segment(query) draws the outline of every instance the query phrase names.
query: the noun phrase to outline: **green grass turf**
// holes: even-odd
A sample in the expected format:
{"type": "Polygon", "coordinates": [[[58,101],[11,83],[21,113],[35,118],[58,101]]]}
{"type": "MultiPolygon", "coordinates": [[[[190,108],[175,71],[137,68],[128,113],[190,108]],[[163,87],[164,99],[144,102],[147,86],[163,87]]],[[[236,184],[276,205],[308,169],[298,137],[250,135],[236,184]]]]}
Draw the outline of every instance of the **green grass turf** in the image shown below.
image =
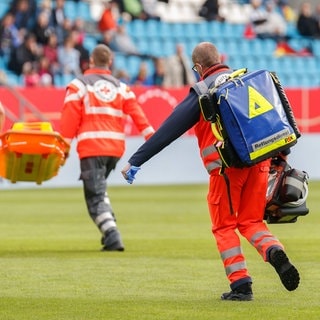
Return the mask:
{"type": "Polygon", "coordinates": [[[282,240],[291,259],[300,271],[302,284],[295,292],[289,292],[284,289],[274,271],[247,242],[243,241],[248,267],[254,280],[254,302],[228,302],[219,300],[221,293],[230,289],[211,233],[206,201],[207,186],[203,185],[169,186],[136,186],[110,187],[109,192],[126,248],[126,252],[100,252],[100,235],[87,214],[81,189],[55,189],[37,188],[25,190],[1,190],[0,198],[0,320],[64,320],[83,319],[90,320],[101,319],[142,320],[146,319],[167,320],[179,319],[183,320],[230,319],[237,320],[310,319],[320,319],[320,252],[319,247],[320,229],[320,182],[310,182],[308,204],[310,213],[293,224],[269,225],[274,234],[282,240]]]}

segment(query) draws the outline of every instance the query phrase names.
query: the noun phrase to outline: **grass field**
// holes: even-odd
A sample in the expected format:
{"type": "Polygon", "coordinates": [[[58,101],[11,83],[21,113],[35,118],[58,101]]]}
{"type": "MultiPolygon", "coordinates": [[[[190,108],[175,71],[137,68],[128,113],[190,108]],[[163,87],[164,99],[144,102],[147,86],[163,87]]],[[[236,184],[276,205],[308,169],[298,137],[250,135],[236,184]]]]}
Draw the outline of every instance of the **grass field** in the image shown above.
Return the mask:
{"type": "Polygon", "coordinates": [[[255,250],[243,241],[248,266],[254,281],[254,302],[228,302],[219,300],[221,293],[230,289],[211,233],[206,201],[206,185],[180,186],[134,186],[110,187],[109,191],[126,248],[126,252],[100,252],[100,235],[87,214],[81,189],[55,189],[37,188],[25,190],[1,190],[0,198],[0,320],[7,320],[94,320],[98,319],[145,320],[182,320],[231,319],[235,320],[320,319],[320,182],[310,182],[308,204],[310,213],[293,224],[270,225],[270,229],[282,240],[291,259],[299,269],[301,276],[301,285],[295,292],[288,292],[282,286],[276,274],[269,264],[263,262],[255,250]]]}

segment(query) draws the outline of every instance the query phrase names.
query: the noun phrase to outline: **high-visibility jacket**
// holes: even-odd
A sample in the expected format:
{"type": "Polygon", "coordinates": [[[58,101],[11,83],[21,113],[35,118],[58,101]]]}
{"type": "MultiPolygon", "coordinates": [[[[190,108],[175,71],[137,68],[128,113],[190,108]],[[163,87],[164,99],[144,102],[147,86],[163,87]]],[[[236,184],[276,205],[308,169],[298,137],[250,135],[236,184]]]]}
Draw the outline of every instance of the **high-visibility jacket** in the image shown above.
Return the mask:
{"type": "Polygon", "coordinates": [[[66,138],[70,139],[77,138],[77,149],[80,159],[93,156],[108,156],[121,157],[125,150],[125,134],[124,129],[126,116],[129,115],[141,134],[147,139],[153,134],[154,130],[137,101],[134,93],[126,84],[114,78],[109,70],[102,68],[94,68],[86,71],[83,76],[76,78],[67,86],[65,99],[61,117],[61,135],[66,138]]]}
{"type": "MultiPolygon", "coordinates": [[[[205,167],[209,174],[215,169],[220,169],[222,164],[219,154],[214,144],[217,142],[215,137],[212,131],[211,127],[206,120],[205,121],[202,115],[201,115],[198,122],[194,127],[196,136],[198,140],[201,158],[205,167]]],[[[219,65],[211,69],[218,68],[219,71],[209,75],[204,80],[208,88],[212,87],[219,84],[224,79],[233,71],[223,65],[219,65]]],[[[197,87],[198,86],[193,86],[193,88],[198,94],[202,94],[197,87]]]]}

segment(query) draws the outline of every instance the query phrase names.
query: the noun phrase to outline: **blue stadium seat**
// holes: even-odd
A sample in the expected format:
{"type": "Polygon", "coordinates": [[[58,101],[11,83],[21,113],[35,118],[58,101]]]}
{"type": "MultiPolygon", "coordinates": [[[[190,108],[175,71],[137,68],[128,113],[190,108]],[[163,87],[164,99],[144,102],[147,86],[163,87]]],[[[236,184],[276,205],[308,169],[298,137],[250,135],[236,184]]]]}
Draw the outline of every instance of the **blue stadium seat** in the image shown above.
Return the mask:
{"type": "Polygon", "coordinates": [[[208,33],[213,36],[219,38],[223,38],[224,36],[221,32],[221,22],[215,21],[209,21],[208,23],[207,21],[208,27],[208,33]]]}
{"type": "Polygon", "coordinates": [[[6,1],[1,1],[0,4],[0,18],[2,18],[7,11],[9,7],[9,3],[6,1]]]}
{"type": "Polygon", "coordinates": [[[320,57],[320,39],[315,39],[312,44],[312,48],[313,52],[316,57],[320,57]]]}
{"type": "Polygon", "coordinates": [[[149,42],[151,41],[145,38],[141,37],[135,41],[135,44],[137,48],[139,53],[142,54],[149,54],[150,48],[149,42]]]}
{"type": "Polygon", "coordinates": [[[61,85],[63,86],[67,86],[75,77],[74,75],[70,74],[62,74],[61,79],[61,85]]]}
{"type": "Polygon", "coordinates": [[[6,73],[6,79],[8,84],[12,86],[22,86],[23,84],[23,77],[21,76],[19,76],[7,70],[6,73]]]}
{"type": "Polygon", "coordinates": [[[158,32],[158,36],[162,39],[171,39],[173,36],[171,29],[171,25],[169,23],[165,22],[160,22],[158,26],[159,27],[158,32]]]}
{"type": "Polygon", "coordinates": [[[60,75],[59,74],[55,74],[53,78],[53,82],[56,87],[61,87],[63,86],[62,81],[62,79],[60,75]]]}
{"type": "Polygon", "coordinates": [[[148,43],[149,49],[148,54],[152,55],[156,57],[160,57],[163,56],[163,50],[162,41],[161,41],[158,39],[149,39],[148,43]]]}
{"type": "Polygon", "coordinates": [[[73,21],[76,17],[77,19],[78,12],[77,7],[77,3],[71,0],[66,0],[64,5],[66,17],[73,21]]]}
{"type": "Polygon", "coordinates": [[[134,56],[128,56],[126,60],[126,69],[129,75],[132,77],[136,76],[138,72],[139,68],[140,65],[142,60],[140,57],[134,56]]]}
{"type": "Polygon", "coordinates": [[[206,38],[211,38],[212,34],[211,35],[212,31],[210,30],[209,29],[209,25],[207,21],[202,21],[196,24],[196,30],[199,37],[201,38],[205,37],[206,38]]]}
{"type": "Polygon", "coordinates": [[[145,26],[145,22],[144,21],[139,19],[136,19],[127,24],[127,26],[126,26],[128,34],[134,37],[138,37],[147,38],[148,36],[148,32],[145,26]]]}
{"type": "Polygon", "coordinates": [[[185,23],[180,23],[180,22],[178,23],[171,23],[170,28],[171,26],[171,30],[172,36],[177,42],[183,42],[187,35],[186,36],[185,27],[185,23]]]}
{"type": "Polygon", "coordinates": [[[152,19],[150,19],[144,22],[145,26],[144,26],[146,30],[146,37],[149,38],[159,38],[160,36],[160,22],[156,20],[152,19]]]}
{"type": "Polygon", "coordinates": [[[95,47],[97,45],[97,41],[96,37],[88,34],[87,33],[83,41],[83,46],[88,50],[90,51],[88,52],[92,52],[92,51],[95,47]]]}
{"type": "Polygon", "coordinates": [[[229,23],[221,23],[220,26],[220,31],[221,33],[224,38],[229,40],[232,39],[243,38],[243,35],[236,26],[236,25],[229,23]]]}
{"type": "Polygon", "coordinates": [[[185,37],[189,39],[192,39],[198,41],[199,37],[201,36],[198,31],[198,24],[196,23],[185,23],[184,26],[185,37]]]}
{"type": "Polygon", "coordinates": [[[0,56],[0,70],[6,69],[6,63],[4,58],[0,56]]]}
{"type": "Polygon", "coordinates": [[[125,55],[120,53],[115,53],[114,65],[113,68],[117,70],[123,69],[126,70],[127,68],[127,60],[125,55]]]}
{"type": "Polygon", "coordinates": [[[159,56],[161,56],[166,57],[171,55],[175,53],[176,49],[176,42],[173,40],[169,38],[163,40],[159,40],[161,41],[162,48],[161,46],[161,52],[159,56]]]}
{"type": "Polygon", "coordinates": [[[78,17],[79,17],[86,21],[90,21],[93,20],[91,16],[90,6],[88,2],[84,1],[79,1],[77,4],[77,9],[78,17]]]}

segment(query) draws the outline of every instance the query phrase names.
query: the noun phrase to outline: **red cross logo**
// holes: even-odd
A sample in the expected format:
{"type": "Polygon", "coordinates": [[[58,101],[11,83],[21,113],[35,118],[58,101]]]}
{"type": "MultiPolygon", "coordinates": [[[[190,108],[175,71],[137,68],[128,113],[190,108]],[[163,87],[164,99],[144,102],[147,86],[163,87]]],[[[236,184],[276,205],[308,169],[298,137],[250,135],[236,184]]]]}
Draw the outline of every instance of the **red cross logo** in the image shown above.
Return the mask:
{"type": "Polygon", "coordinates": [[[110,91],[110,90],[107,86],[103,86],[105,87],[100,88],[100,92],[104,94],[108,94],[110,91]]]}

